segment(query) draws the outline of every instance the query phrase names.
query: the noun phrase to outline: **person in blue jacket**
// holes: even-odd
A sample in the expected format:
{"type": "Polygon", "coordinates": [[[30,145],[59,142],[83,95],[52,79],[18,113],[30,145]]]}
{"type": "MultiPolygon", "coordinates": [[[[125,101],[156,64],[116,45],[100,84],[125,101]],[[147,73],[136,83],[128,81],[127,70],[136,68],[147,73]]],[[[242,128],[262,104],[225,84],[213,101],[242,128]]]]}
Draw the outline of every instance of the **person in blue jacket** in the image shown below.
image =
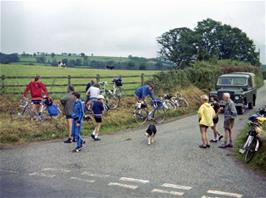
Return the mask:
{"type": "Polygon", "coordinates": [[[153,85],[148,84],[150,85],[145,85],[141,87],[138,88],[135,92],[135,97],[137,101],[137,102],[141,103],[140,102],[144,101],[147,96],[149,96],[153,99],[151,100],[155,100],[156,98],[154,94],[153,87],[153,85]]]}
{"type": "Polygon", "coordinates": [[[73,120],[72,131],[74,135],[74,137],[76,141],[77,145],[75,149],[73,149],[73,152],[77,152],[81,151],[82,145],[86,142],[82,140],[81,135],[82,122],[84,114],[84,106],[80,98],[80,94],[78,92],[74,92],[73,91],[72,96],[75,101],[73,108],[73,112],[72,116],[73,120]]]}

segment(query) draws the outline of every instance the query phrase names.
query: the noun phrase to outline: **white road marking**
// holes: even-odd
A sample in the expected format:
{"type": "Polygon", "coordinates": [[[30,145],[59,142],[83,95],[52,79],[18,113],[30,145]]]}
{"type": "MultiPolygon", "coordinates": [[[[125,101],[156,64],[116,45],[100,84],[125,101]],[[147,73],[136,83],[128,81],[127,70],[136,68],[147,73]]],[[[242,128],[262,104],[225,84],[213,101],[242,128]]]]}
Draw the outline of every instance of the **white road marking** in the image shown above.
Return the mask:
{"type": "Polygon", "coordinates": [[[205,195],[200,198],[222,198],[220,197],[210,197],[205,195]]]}
{"type": "Polygon", "coordinates": [[[161,185],[163,187],[172,188],[184,190],[191,190],[192,188],[193,187],[188,186],[174,185],[176,184],[163,183],[165,184],[161,185]]]}
{"type": "Polygon", "coordinates": [[[238,198],[241,198],[243,195],[235,193],[226,192],[213,190],[208,190],[207,193],[213,194],[226,196],[238,198]]]}
{"type": "Polygon", "coordinates": [[[160,193],[173,195],[178,196],[182,196],[185,194],[182,192],[172,191],[168,191],[160,189],[153,189],[152,192],[155,193],[160,193]]]}
{"type": "Polygon", "coordinates": [[[134,185],[130,185],[119,183],[111,182],[107,185],[110,186],[117,186],[125,188],[132,189],[134,190],[138,188],[139,187],[134,185]]]}
{"type": "Polygon", "coordinates": [[[13,174],[19,173],[17,171],[9,170],[5,170],[1,169],[0,172],[15,173],[13,174]]]}
{"type": "Polygon", "coordinates": [[[109,175],[99,174],[93,173],[86,171],[84,173],[83,171],[81,175],[85,175],[93,177],[106,178],[111,176],[109,175]]]}
{"type": "Polygon", "coordinates": [[[48,168],[43,168],[42,171],[58,171],[66,173],[72,172],[70,170],[64,169],[48,168]]]}
{"type": "Polygon", "coordinates": [[[90,183],[94,183],[96,181],[94,180],[89,180],[76,177],[72,177],[69,179],[74,180],[90,183]]]}
{"type": "Polygon", "coordinates": [[[29,176],[37,176],[51,178],[55,177],[57,175],[44,174],[46,173],[33,172],[34,173],[30,173],[29,176]]]}
{"type": "Polygon", "coordinates": [[[132,182],[143,183],[144,184],[149,183],[149,180],[136,179],[134,178],[121,177],[120,180],[121,181],[132,182]]]}

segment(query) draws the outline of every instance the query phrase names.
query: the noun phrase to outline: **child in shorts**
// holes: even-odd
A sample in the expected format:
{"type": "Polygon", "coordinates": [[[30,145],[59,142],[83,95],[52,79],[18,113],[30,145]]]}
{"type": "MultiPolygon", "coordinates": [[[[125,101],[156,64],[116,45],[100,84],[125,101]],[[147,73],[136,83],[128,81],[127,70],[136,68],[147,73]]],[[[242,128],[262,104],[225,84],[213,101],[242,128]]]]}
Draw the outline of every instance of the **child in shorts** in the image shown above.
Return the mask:
{"type": "Polygon", "coordinates": [[[104,110],[104,105],[103,107],[104,100],[104,96],[101,95],[97,96],[97,101],[93,103],[92,110],[94,114],[94,118],[96,122],[96,125],[94,130],[91,135],[91,138],[95,141],[100,141],[99,134],[100,129],[102,121],[102,114],[104,110]]]}

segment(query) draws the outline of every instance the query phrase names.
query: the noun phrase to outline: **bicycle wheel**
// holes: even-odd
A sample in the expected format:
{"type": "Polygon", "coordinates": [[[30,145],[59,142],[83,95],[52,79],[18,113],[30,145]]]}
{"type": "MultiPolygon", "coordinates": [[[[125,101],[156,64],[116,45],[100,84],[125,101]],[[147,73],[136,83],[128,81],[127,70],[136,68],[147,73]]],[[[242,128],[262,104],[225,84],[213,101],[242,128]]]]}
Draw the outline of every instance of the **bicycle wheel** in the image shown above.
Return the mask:
{"type": "Polygon", "coordinates": [[[168,100],[164,100],[165,104],[169,110],[174,109],[176,109],[176,106],[172,101],[168,100]]]}
{"type": "Polygon", "coordinates": [[[178,101],[179,107],[188,107],[189,105],[186,99],[182,98],[178,98],[178,101]]]}
{"type": "Polygon", "coordinates": [[[108,102],[108,107],[112,110],[117,108],[118,107],[120,102],[120,98],[112,95],[113,96],[109,96],[108,99],[107,104],[108,102]]]}
{"type": "Polygon", "coordinates": [[[162,123],[165,119],[165,109],[163,108],[157,108],[159,109],[155,109],[153,115],[153,120],[158,124],[162,123]]]}
{"type": "Polygon", "coordinates": [[[249,163],[251,161],[255,154],[255,150],[257,142],[256,138],[253,138],[252,142],[246,147],[245,158],[246,163],[249,163]]]}
{"type": "Polygon", "coordinates": [[[133,112],[134,119],[135,117],[136,122],[141,124],[145,123],[148,117],[148,111],[145,109],[135,109],[134,114],[133,112]]]}

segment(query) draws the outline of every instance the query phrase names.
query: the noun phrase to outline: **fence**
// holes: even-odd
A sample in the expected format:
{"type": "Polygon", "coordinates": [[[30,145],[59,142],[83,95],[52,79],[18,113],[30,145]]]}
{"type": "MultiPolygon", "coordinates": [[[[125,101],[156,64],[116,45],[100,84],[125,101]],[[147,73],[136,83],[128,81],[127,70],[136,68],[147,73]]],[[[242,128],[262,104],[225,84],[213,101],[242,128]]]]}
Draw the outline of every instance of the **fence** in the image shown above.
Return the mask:
{"type": "MultiPolygon", "coordinates": [[[[96,80],[96,82],[107,81],[111,86],[114,76],[102,76],[98,74],[94,76],[70,76],[72,75],[65,76],[41,76],[42,80],[45,83],[50,95],[61,95],[66,93],[66,87],[70,84],[74,86],[76,90],[81,92],[85,92],[85,88],[89,80],[96,80]],[[52,89],[56,88],[56,90],[52,89]]],[[[34,78],[34,76],[9,76],[1,75],[1,88],[0,93],[8,95],[17,95],[22,94],[26,85],[30,80],[34,78]]],[[[123,96],[132,96],[135,89],[139,86],[144,84],[145,80],[152,77],[152,75],[144,75],[143,73],[139,75],[121,76],[123,80],[123,96]]]]}

